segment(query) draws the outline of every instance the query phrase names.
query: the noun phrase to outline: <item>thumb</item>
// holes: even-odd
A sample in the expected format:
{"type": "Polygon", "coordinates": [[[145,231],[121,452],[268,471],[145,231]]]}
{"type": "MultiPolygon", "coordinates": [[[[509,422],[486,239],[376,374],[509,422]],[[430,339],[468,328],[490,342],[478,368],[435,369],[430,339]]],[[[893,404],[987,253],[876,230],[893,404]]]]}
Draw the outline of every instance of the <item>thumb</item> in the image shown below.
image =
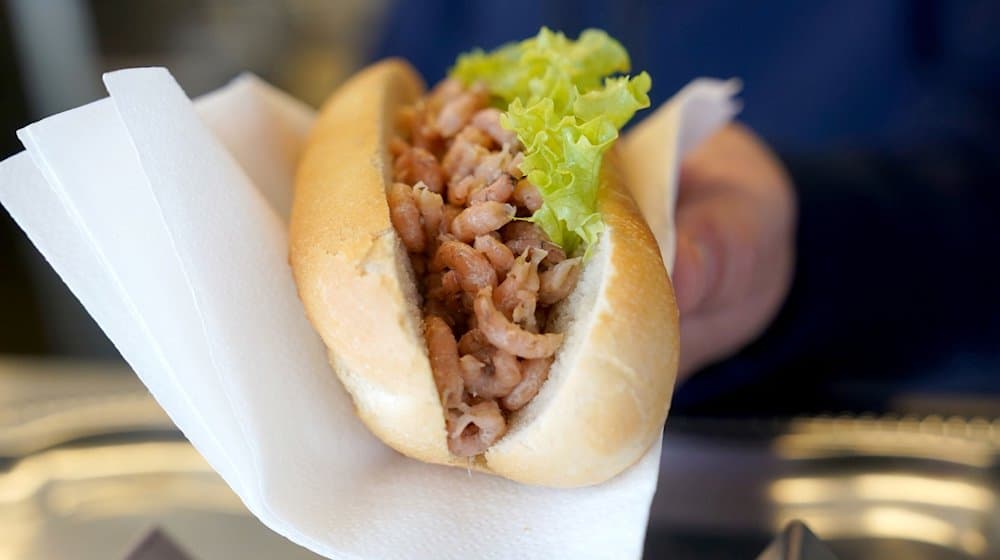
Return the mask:
{"type": "Polygon", "coordinates": [[[679,310],[682,315],[696,313],[708,300],[718,281],[719,257],[706,240],[697,236],[693,232],[682,230],[677,233],[677,246],[673,280],[679,310]]]}
{"type": "Polygon", "coordinates": [[[760,249],[758,243],[760,236],[759,212],[752,198],[735,193],[719,190],[688,201],[678,208],[677,218],[678,244],[674,283],[681,314],[699,314],[744,303],[754,285],[754,280],[759,270],[760,249]]]}

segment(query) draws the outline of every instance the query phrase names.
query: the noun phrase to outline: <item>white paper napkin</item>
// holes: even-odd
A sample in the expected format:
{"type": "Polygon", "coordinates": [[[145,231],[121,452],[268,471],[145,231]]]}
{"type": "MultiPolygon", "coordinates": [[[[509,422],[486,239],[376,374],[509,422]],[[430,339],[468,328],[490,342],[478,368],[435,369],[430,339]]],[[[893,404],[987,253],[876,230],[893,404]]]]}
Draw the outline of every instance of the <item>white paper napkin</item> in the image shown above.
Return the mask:
{"type": "MultiPolygon", "coordinates": [[[[353,414],[351,402],[328,366],[323,345],[304,317],[287,263],[287,220],[295,164],[314,114],[309,108],[249,75],[192,103],[165,69],[122,70],[104,76],[110,97],[35,123],[18,132],[27,151],[0,163],[0,200],[112,340],[170,417],[258,518],[285,537],[331,558],[627,558],[641,555],[650,502],[656,486],[660,445],[656,444],[638,464],[606,484],[584,489],[559,490],[525,486],[487,475],[423,464],[396,454],[369,434],[353,414]]],[[[732,87],[720,82],[696,82],[631,133],[623,149],[638,199],[672,263],[672,212],[678,155],[733,115],[732,87]]]]}

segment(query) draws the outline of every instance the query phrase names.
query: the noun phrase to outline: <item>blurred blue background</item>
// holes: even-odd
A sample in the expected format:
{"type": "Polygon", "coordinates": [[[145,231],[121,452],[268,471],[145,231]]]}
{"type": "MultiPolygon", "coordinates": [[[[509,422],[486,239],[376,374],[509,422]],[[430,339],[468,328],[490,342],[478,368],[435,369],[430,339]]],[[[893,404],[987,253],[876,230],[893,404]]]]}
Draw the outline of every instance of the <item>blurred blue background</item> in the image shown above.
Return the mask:
{"type": "Polygon", "coordinates": [[[919,141],[943,126],[969,126],[964,120],[980,117],[967,98],[973,88],[993,86],[1000,66],[1000,35],[997,3],[988,1],[942,2],[923,0],[854,0],[803,2],[791,0],[732,2],[720,0],[653,2],[640,0],[516,1],[396,2],[375,53],[408,57],[431,81],[442,77],[457,53],[477,47],[488,48],[535,33],[544,24],[575,36],[586,27],[601,27],[626,45],[636,70],[646,70],[654,77],[653,103],[662,102],[695,76],[736,77],[744,81],[745,121],[780,150],[811,151],[842,147],[856,148],[919,141]]]}

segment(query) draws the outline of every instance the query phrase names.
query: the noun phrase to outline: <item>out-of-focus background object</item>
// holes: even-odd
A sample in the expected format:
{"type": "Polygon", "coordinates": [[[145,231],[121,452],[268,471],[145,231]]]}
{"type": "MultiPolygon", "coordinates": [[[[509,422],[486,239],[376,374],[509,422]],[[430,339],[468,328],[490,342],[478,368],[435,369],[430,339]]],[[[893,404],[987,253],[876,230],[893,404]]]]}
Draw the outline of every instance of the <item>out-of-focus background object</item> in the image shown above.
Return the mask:
{"type": "Polygon", "coordinates": [[[319,558],[270,531],[249,514],[236,495],[181,436],[138,380],[126,368],[97,363],[89,366],[76,361],[57,363],[45,359],[0,360],[0,560],[121,560],[148,530],[158,526],[196,559],[312,559],[319,558]]]}
{"type": "MultiPolygon", "coordinates": [[[[335,2],[304,0],[142,0],[8,0],[0,3],[0,143],[0,160],[21,149],[14,135],[16,129],[37,119],[104,97],[101,72],[125,67],[159,65],[168,67],[192,97],[217,88],[240,73],[250,71],[315,106],[354,69],[365,62],[385,7],[383,0],[339,0],[335,2]]],[[[4,307],[0,320],[0,352],[115,358],[118,353],[45,262],[41,259],[5,213],[0,213],[0,297],[4,307]]]]}
{"type": "Polygon", "coordinates": [[[797,520],[790,523],[756,560],[837,560],[833,554],[808,528],[805,524],[797,520]]]}

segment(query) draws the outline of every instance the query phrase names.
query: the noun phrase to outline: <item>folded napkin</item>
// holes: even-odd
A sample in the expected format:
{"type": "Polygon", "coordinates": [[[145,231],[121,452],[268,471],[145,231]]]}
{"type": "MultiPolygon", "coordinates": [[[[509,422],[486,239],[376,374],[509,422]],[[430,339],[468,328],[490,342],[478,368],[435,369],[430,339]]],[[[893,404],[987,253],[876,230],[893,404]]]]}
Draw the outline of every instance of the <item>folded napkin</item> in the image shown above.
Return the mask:
{"type": "MultiPolygon", "coordinates": [[[[636,465],[604,485],[564,491],[527,486],[483,474],[424,464],[399,455],[369,434],[353,413],[351,401],[328,366],[323,345],[305,318],[287,263],[287,224],[295,165],[314,116],[313,110],[249,74],[192,103],[166,69],[144,68],[109,73],[104,80],[110,97],[33,123],[18,132],[26,150],[0,163],[0,200],[114,343],[176,425],[258,518],[288,539],[330,558],[624,558],[640,556],[658,469],[659,443],[636,465]]],[[[672,263],[672,213],[677,160],[684,151],[734,114],[733,86],[727,82],[697,81],[635,129],[623,145],[630,179],[637,184],[636,195],[672,263]]]]}

